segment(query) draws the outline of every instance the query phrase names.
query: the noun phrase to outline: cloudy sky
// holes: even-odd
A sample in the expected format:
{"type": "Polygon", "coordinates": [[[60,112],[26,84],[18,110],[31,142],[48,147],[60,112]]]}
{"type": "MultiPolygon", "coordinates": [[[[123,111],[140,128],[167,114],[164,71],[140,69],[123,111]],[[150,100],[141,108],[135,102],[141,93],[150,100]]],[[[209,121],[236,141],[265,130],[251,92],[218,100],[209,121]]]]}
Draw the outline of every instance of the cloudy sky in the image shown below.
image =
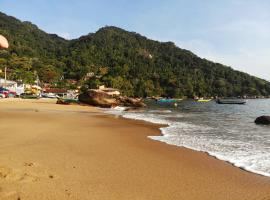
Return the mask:
{"type": "Polygon", "coordinates": [[[37,25],[42,29],[50,33],[56,33],[61,36],[69,39],[76,38],[84,34],[97,31],[101,27],[108,25],[114,25],[128,30],[137,32],[150,38],[162,41],[174,41],[180,48],[185,48],[192,51],[201,57],[205,58],[231,66],[236,69],[270,80],[270,0],[150,0],[138,0],[134,1],[128,0],[29,0],[25,1],[19,0],[0,0],[0,11],[26,21],[30,21],[37,25]]]}

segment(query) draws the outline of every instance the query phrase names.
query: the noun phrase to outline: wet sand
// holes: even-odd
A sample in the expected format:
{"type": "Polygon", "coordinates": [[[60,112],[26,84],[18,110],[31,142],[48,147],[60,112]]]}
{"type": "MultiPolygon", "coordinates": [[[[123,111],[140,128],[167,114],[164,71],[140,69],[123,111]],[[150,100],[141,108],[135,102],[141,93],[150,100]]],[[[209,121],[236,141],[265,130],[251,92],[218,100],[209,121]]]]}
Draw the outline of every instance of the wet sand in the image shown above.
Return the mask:
{"type": "Polygon", "coordinates": [[[147,136],[160,134],[158,126],[138,121],[123,119],[103,114],[98,109],[85,106],[69,106],[57,105],[51,100],[11,100],[0,100],[0,199],[23,200],[64,200],[68,199],[81,200],[174,200],[260,200],[270,200],[270,178],[257,175],[247,172],[202,153],[183,148],[176,147],[148,139],[147,136]]]}

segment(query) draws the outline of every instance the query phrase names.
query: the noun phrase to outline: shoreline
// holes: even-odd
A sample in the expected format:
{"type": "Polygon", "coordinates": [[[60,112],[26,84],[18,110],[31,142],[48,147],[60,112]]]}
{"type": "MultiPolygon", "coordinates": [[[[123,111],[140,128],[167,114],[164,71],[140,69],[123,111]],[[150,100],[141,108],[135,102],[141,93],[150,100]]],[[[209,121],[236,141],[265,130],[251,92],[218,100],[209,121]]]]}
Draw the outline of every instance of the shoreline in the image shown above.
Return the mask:
{"type": "MultiPolygon", "coordinates": [[[[235,168],[240,169],[240,170],[256,176],[267,178],[270,180],[270,176],[265,175],[257,172],[253,172],[248,170],[243,167],[236,166],[235,164],[229,161],[220,159],[216,156],[212,155],[209,153],[205,151],[201,151],[193,149],[188,147],[175,145],[171,144],[158,140],[153,139],[150,137],[155,136],[164,136],[164,134],[162,132],[161,128],[165,128],[170,126],[169,125],[163,124],[154,123],[143,120],[138,119],[134,119],[126,118],[120,115],[120,117],[122,120],[126,120],[137,121],[143,124],[153,126],[157,128],[160,133],[156,135],[147,136],[147,138],[153,141],[159,142],[165,145],[174,146],[180,148],[186,149],[192,151],[204,154],[217,160],[225,163],[230,165],[235,168]]],[[[114,115],[112,114],[107,114],[109,115],[114,115]]],[[[108,113],[104,113],[106,114],[108,113]]]]}
{"type": "Polygon", "coordinates": [[[140,199],[144,200],[159,199],[185,199],[189,200],[210,199],[226,199],[230,200],[249,199],[266,199],[270,197],[270,178],[242,170],[225,161],[222,161],[204,153],[183,147],[173,146],[147,137],[161,135],[160,125],[144,121],[129,119],[105,113],[98,109],[91,107],[57,105],[52,102],[42,102],[34,100],[17,102],[4,102],[0,100],[1,121],[0,128],[0,199],[27,199],[31,200],[38,199],[42,200],[49,199],[118,199],[140,199]]]}
{"type": "MultiPolygon", "coordinates": [[[[169,143],[169,142],[158,139],[153,138],[150,136],[147,137],[150,139],[156,141],[158,141],[167,145],[169,145],[176,146],[176,147],[189,149],[193,151],[204,153],[211,157],[212,157],[218,160],[229,164],[233,166],[249,173],[265,177],[270,178],[270,174],[254,170],[244,166],[238,165],[234,161],[227,159],[222,158],[222,156],[214,154],[209,153],[211,152],[200,150],[198,150],[188,146],[182,146],[175,144],[169,143]]],[[[161,134],[157,136],[166,137],[166,133],[163,133],[163,130],[161,129],[165,128],[165,129],[170,127],[170,124],[155,122],[150,121],[146,119],[140,119],[142,118],[136,119],[138,118],[125,117],[121,114],[116,114],[117,115],[121,116],[124,119],[128,119],[137,121],[146,122],[155,125],[160,125],[159,129],[160,133],[161,134]]],[[[115,114],[109,113],[111,115],[115,115],[115,114]]],[[[107,112],[106,114],[108,114],[107,112]]]]}

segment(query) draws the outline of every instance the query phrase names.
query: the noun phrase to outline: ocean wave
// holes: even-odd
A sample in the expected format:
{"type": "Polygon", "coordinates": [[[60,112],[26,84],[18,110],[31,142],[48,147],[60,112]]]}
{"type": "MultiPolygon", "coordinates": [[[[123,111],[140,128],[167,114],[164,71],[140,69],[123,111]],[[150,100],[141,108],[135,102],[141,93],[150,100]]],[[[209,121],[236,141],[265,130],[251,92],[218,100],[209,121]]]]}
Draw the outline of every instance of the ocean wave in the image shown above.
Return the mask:
{"type": "Polygon", "coordinates": [[[150,122],[156,124],[169,125],[170,121],[165,119],[167,118],[164,115],[162,118],[161,114],[158,119],[156,116],[156,114],[152,114],[148,113],[149,114],[143,113],[130,113],[127,112],[122,114],[122,116],[125,118],[139,120],[150,122]]]}
{"type": "Polygon", "coordinates": [[[149,113],[157,113],[159,114],[162,113],[160,114],[165,113],[172,113],[172,110],[150,110],[149,113]]]}

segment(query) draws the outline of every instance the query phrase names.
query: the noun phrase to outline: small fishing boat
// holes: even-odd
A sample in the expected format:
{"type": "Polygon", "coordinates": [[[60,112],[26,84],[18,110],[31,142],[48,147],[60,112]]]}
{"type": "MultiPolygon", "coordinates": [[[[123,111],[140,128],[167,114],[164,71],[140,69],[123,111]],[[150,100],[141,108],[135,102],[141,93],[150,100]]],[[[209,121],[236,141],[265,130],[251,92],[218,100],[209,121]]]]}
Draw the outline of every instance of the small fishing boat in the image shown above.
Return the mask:
{"type": "Polygon", "coordinates": [[[67,105],[74,104],[76,105],[79,104],[79,100],[77,99],[73,99],[63,98],[59,98],[58,96],[57,100],[57,104],[67,105]]]}
{"type": "Polygon", "coordinates": [[[158,99],[157,102],[160,103],[174,103],[178,101],[176,99],[172,99],[162,98],[163,99],[158,99]]]}
{"type": "Polygon", "coordinates": [[[206,103],[212,101],[212,99],[198,99],[197,102],[206,103]]]}
{"type": "Polygon", "coordinates": [[[216,103],[217,102],[219,104],[234,104],[243,105],[247,103],[247,101],[243,99],[217,99],[216,103]]]}
{"type": "Polygon", "coordinates": [[[55,99],[59,97],[55,94],[51,93],[43,93],[41,94],[42,98],[46,98],[55,99]]]}
{"type": "Polygon", "coordinates": [[[37,95],[29,93],[22,93],[21,95],[20,93],[20,98],[25,99],[37,99],[41,98],[37,95]]]}

